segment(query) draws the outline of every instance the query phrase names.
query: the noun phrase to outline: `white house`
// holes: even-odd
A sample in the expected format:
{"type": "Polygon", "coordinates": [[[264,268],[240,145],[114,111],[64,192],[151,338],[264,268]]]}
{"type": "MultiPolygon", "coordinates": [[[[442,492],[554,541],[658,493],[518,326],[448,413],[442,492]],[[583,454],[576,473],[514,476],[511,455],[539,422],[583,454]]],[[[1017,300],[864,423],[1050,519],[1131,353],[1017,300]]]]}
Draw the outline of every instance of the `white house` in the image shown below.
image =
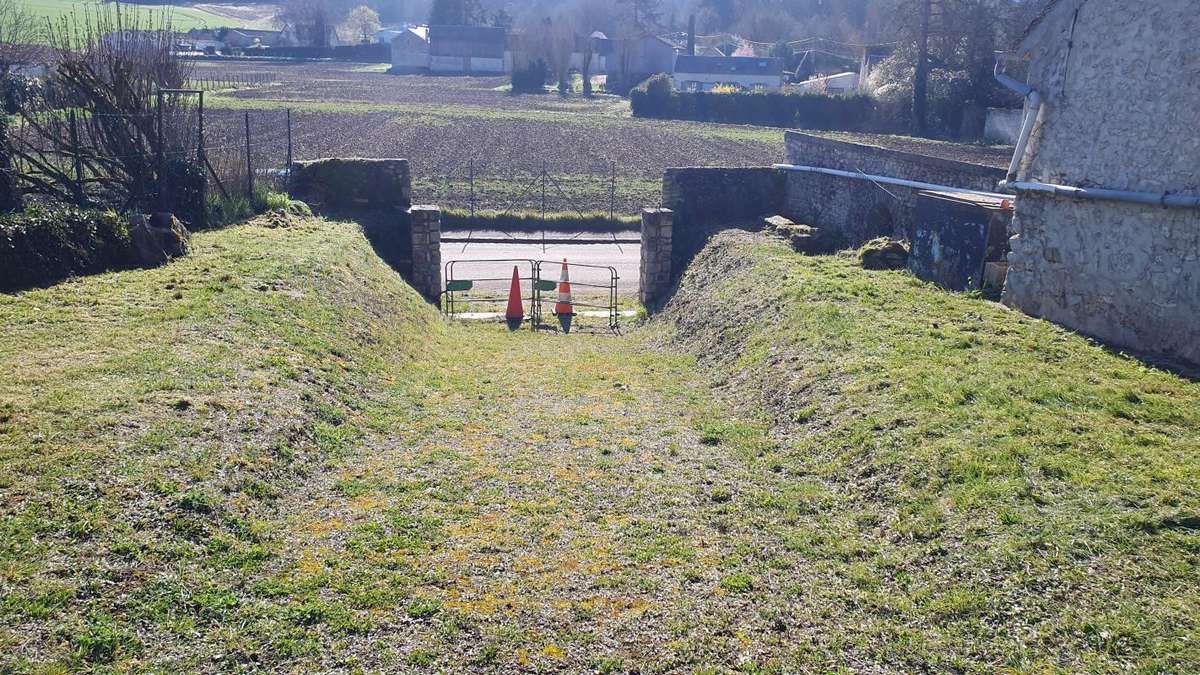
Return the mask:
{"type": "Polygon", "coordinates": [[[407,29],[390,40],[392,51],[393,73],[405,73],[428,72],[430,65],[430,57],[428,31],[428,26],[414,26],[407,29]]]}
{"type": "Polygon", "coordinates": [[[673,87],[678,91],[708,91],[719,85],[731,85],[746,89],[764,88],[777,89],[782,86],[784,62],[778,58],[693,56],[680,54],[676,56],[672,76],[673,87]]]}

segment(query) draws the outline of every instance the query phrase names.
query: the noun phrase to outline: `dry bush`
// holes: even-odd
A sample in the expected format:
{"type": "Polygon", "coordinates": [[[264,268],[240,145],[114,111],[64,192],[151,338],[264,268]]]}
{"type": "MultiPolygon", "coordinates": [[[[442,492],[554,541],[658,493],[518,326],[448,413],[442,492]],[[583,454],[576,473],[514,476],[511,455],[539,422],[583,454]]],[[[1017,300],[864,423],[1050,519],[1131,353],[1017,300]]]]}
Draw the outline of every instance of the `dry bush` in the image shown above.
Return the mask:
{"type": "Polygon", "coordinates": [[[159,176],[160,151],[164,175],[179,176],[179,165],[189,161],[196,152],[195,113],[190,97],[175,95],[163,95],[161,112],[157,104],[159,89],[182,88],[188,80],[188,65],[172,50],[175,37],[168,12],[146,20],[116,5],[72,14],[51,26],[48,35],[55,65],[48,83],[36,89],[17,111],[23,129],[11,138],[12,152],[22,166],[22,179],[28,191],[83,205],[103,204],[125,209],[153,210],[159,176]],[[161,113],[162,133],[157,128],[161,113]]]}

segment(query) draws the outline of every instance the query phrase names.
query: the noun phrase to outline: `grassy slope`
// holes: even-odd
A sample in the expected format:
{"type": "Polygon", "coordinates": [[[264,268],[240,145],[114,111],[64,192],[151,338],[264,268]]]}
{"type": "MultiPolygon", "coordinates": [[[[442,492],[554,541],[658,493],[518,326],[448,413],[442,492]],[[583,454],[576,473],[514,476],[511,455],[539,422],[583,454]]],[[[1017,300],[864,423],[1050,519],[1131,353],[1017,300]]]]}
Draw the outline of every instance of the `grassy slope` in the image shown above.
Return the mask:
{"type": "Polygon", "coordinates": [[[316,224],[285,230],[244,227],[198,236],[196,255],[161,269],[105,275],[0,300],[0,593],[0,669],[27,664],[161,669],[444,670],[754,671],[971,669],[1196,670],[1198,387],[986,302],[933,290],[900,273],[866,273],[844,258],[804,258],[757,239],[724,242],[704,255],[657,327],[622,337],[510,334],[499,327],[445,326],[380,263],[351,226],[316,224]],[[732,401],[713,401],[692,357],[646,343],[663,336],[703,354],[732,401]]]}
{"type": "Polygon", "coordinates": [[[105,661],[166,652],[236,597],[244,580],[276,557],[285,495],[298,491],[326,462],[333,461],[378,420],[387,389],[441,321],[377,259],[354,226],[310,223],[287,230],[247,226],[195,236],[195,254],[160,269],[101,275],[13,296],[0,295],[0,492],[0,669],[23,660],[105,661]]]}
{"type": "MultiPolygon", "coordinates": [[[[778,432],[759,447],[763,460],[801,481],[826,487],[831,500],[776,526],[779,545],[804,560],[786,592],[818,622],[839,629],[819,641],[853,659],[905,668],[1013,667],[1105,670],[1132,663],[1144,671],[1195,671],[1200,662],[1200,461],[1200,385],[1110,353],[1054,326],[967,296],[938,291],[901,272],[865,272],[850,256],[806,258],[765,237],[725,235],[693,265],[667,313],[675,323],[674,341],[702,354],[717,355],[710,363],[733,399],[764,404],[778,432]]],[[[756,431],[732,426],[715,431],[735,436],[756,431]]]]}

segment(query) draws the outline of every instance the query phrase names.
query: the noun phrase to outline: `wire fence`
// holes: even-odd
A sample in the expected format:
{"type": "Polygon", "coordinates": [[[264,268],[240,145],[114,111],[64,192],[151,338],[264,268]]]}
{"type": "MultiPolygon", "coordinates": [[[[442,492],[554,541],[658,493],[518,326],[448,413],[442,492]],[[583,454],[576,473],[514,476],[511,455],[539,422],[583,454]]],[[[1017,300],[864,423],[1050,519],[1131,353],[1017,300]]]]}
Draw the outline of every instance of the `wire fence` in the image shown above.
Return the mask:
{"type": "MultiPolygon", "coordinates": [[[[103,203],[124,210],[136,205],[174,212],[191,225],[204,227],[215,210],[262,198],[266,191],[287,191],[297,147],[312,148],[328,135],[321,128],[294,135],[292,109],[205,111],[203,90],[164,91],[164,96],[190,99],[186,105],[166,106],[104,122],[99,114],[70,109],[50,110],[35,119],[46,131],[32,135],[48,145],[41,152],[58,175],[81,205],[103,203]],[[131,192],[127,203],[114,204],[102,195],[107,179],[104,173],[116,171],[127,174],[122,182],[131,192]],[[136,127],[137,132],[116,135],[136,139],[114,152],[111,137],[96,137],[115,124],[136,127]]],[[[613,162],[544,160],[534,157],[517,162],[471,158],[448,169],[422,166],[426,158],[416,157],[411,165],[414,201],[437,204],[460,218],[487,218],[492,226],[502,226],[505,215],[523,221],[525,227],[569,219],[613,223],[661,201],[661,174],[641,169],[629,170],[613,162]]],[[[40,173],[21,166],[22,173],[34,180],[40,173]]]]}
{"type": "Polygon", "coordinates": [[[293,163],[291,110],[248,111],[240,115],[239,124],[230,124],[227,118],[224,123],[211,129],[206,139],[205,150],[209,165],[207,169],[221,196],[226,199],[244,198],[251,199],[265,191],[285,191],[293,163]]]}
{"type": "Polygon", "coordinates": [[[520,163],[501,163],[494,161],[468,160],[448,170],[422,170],[419,165],[414,166],[414,198],[471,215],[521,215],[543,218],[562,216],[584,219],[615,218],[639,213],[641,208],[658,204],[661,200],[661,175],[641,170],[628,170],[613,162],[590,162],[583,160],[567,163],[532,158],[520,163]]]}
{"type": "Polygon", "coordinates": [[[18,151],[14,158],[18,176],[32,192],[49,195],[80,206],[102,206],[124,211],[137,209],[173,212],[192,227],[205,227],[215,211],[245,211],[238,203],[260,199],[265,191],[285,191],[292,164],[291,110],[252,111],[241,114],[235,126],[226,118],[215,127],[205,111],[202,90],[182,89],[156,92],[154,106],[140,114],[109,114],[68,107],[25,113],[13,141],[18,151]]]}

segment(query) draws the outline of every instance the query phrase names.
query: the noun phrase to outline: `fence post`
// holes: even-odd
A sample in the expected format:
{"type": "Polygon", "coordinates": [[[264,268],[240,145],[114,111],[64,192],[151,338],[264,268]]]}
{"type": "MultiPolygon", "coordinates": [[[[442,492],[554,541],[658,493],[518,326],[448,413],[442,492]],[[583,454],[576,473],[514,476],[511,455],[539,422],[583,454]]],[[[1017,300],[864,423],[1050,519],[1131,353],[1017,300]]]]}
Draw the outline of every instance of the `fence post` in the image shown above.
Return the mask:
{"type": "Polygon", "coordinates": [[[286,112],[287,130],[287,175],[289,184],[292,176],[293,164],[292,126],[291,111],[289,107],[286,112]]]}
{"type": "Polygon", "coordinates": [[[474,165],[473,159],[469,161],[470,201],[470,216],[473,222],[475,215],[475,197],[474,174],[474,165]]]}
{"type": "Polygon", "coordinates": [[[156,151],[157,179],[157,200],[159,211],[166,212],[165,170],[163,116],[163,94],[160,89],[157,93],[156,104],[156,125],[157,147],[156,151]]]}
{"type": "Polygon", "coordinates": [[[207,226],[207,183],[208,175],[206,168],[208,164],[204,149],[204,90],[199,91],[197,138],[197,160],[201,178],[199,185],[199,197],[198,218],[202,229],[207,226]]]}
{"type": "Polygon", "coordinates": [[[610,201],[609,218],[610,222],[613,220],[615,212],[615,193],[616,171],[616,165],[614,160],[611,164],[610,196],[610,201]]]}
{"type": "Polygon", "coordinates": [[[247,196],[252,199],[254,192],[254,183],[253,170],[251,158],[251,147],[250,124],[249,112],[247,111],[244,118],[245,122],[245,142],[246,158],[247,180],[247,196]]]}
{"type": "Polygon", "coordinates": [[[544,229],[545,224],[547,204],[546,203],[546,193],[547,167],[544,159],[542,165],[541,188],[541,217],[544,229]]]}
{"type": "Polygon", "coordinates": [[[79,145],[76,114],[73,108],[69,111],[70,129],[70,140],[73,156],[77,198],[82,204],[84,193],[83,172],[79,145]]]}

